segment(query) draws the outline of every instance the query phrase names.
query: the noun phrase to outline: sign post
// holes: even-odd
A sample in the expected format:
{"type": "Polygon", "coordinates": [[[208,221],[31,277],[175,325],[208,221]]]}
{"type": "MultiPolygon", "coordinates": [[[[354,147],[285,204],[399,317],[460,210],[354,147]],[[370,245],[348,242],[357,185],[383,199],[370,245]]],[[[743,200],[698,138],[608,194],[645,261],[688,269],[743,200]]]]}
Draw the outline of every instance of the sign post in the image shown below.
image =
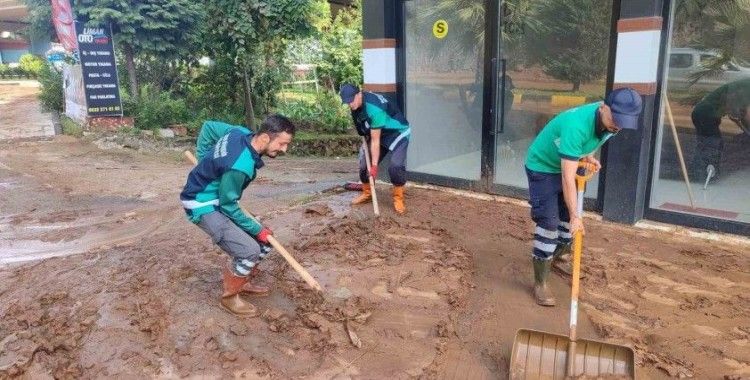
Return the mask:
{"type": "Polygon", "coordinates": [[[119,90],[118,78],[115,59],[111,28],[97,27],[85,27],[82,23],[76,22],[78,53],[81,64],[88,117],[115,116],[123,116],[119,90]]]}

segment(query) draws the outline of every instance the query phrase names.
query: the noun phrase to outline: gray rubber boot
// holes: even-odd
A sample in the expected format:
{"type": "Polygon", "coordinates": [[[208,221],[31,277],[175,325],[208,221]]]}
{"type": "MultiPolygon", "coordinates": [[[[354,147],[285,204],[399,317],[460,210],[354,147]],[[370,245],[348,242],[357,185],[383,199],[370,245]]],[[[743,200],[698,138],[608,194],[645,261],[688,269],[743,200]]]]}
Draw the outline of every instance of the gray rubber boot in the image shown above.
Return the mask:
{"type": "Polygon", "coordinates": [[[556,306],[556,301],[549,288],[548,283],[548,279],[553,260],[539,260],[532,258],[534,273],[534,296],[537,304],[543,306],[556,306]]]}

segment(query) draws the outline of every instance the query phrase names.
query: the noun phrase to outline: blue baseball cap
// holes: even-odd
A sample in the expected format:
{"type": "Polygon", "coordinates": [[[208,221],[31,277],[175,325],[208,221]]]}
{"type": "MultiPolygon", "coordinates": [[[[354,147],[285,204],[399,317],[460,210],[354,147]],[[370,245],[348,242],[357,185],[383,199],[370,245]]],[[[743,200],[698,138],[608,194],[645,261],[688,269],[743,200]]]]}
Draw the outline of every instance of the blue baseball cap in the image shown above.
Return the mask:
{"type": "Polygon", "coordinates": [[[640,127],[638,122],[639,116],[642,111],[642,100],[640,95],[632,88],[619,88],[609,93],[604,102],[610,107],[613,117],[615,123],[618,128],[636,130],[640,127]]]}
{"type": "Polygon", "coordinates": [[[339,93],[343,104],[350,104],[354,99],[354,98],[360,91],[358,87],[348,83],[346,83],[341,85],[339,93]]]}

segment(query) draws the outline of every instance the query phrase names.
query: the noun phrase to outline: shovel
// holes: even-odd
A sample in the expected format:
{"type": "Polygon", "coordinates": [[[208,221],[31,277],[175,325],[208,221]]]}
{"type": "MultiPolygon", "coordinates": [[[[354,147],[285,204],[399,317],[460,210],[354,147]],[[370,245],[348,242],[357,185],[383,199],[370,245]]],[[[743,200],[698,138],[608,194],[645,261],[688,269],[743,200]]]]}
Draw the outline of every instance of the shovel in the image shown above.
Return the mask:
{"type": "Polygon", "coordinates": [[[374,213],[377,218],[380,214],[375,185],[375,179],[369,171],[369,168],[371,168],[371,163],[370,159],[369,146],[365,137],[362,137],[363,147],[364,153],[367,167],[369,179],[369,184],[371,189],[374,213]]]}
{"type": "MultiPolygon", "coordinates": [[[[575,233],[571,294],[570,335],[566,336],[528,329],[521,329],[517,332],[512,351],[509,375],[509,379],[562,379],[583,376],[588,378],[635,379],[634,351],[630,347],[583,339],[577,339],[577,327],[580,266],[582,247],[582,234],[580,230],[575,233]]],[[[577,190],[577,213],[580,218],[583,212],[583,198],[585,183],[596,173],[587,170],[585,174],[576,176],[577,190]]],[[[579,162],[579,167],[587,169],[588,164],[579,162]]]]}

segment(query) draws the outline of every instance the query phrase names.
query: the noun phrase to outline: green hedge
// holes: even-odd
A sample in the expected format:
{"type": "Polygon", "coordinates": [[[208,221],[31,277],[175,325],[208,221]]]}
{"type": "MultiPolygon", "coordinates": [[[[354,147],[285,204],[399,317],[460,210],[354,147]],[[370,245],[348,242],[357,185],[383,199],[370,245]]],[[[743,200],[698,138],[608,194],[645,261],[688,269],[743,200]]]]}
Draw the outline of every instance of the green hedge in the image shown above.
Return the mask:
{"type": "Polygon", "coordinates": [[[31,79],[36,77],[33,73],[27,71],[20,67],[10,67],[4,64],[0,64],[0,79],[31,79]]]}
{"type": "Polygon", "coordinates": [[[296,135],[288,153],[291,155],[302,156],[314,156],[329,157],[352,156],[356,154],[361,144],[361,138],[356,135],[347,134],[347,135],[328,134],[318,135],[301,132],[296,135]]]}

